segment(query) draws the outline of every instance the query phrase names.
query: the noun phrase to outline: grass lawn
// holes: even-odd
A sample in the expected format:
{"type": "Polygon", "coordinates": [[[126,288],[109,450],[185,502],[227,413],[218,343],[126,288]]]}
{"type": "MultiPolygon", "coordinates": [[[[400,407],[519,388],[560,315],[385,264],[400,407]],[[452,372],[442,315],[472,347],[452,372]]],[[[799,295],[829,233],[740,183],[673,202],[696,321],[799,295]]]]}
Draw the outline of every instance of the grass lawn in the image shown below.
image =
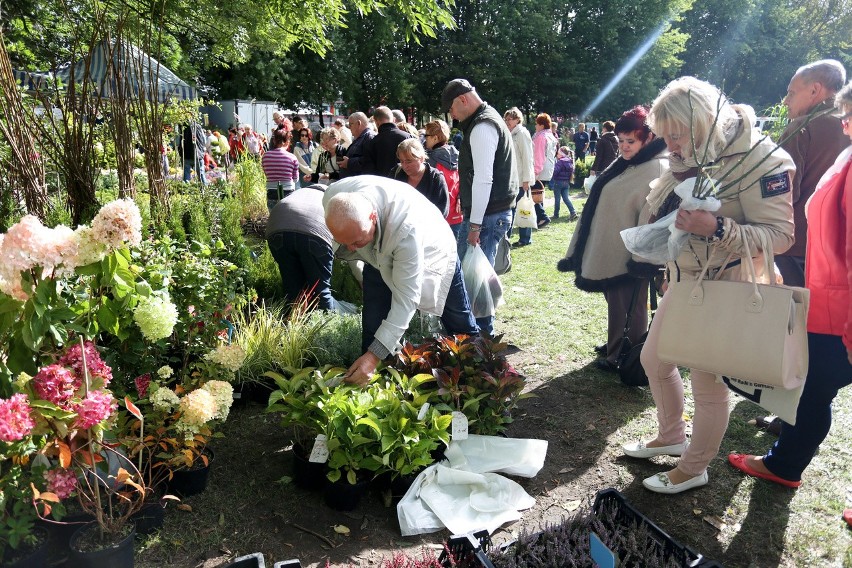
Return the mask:
{"type": "MultiPolygon", "coordinates": [[[[533,235],[533,245],[513,251],[513,270],[502,278],[507,302],[498,312],[494,330],[522,350],[509,358],[527,378],[536,397],[524,400],[508,433],[514,437],[534,437],[550,441],[545,467],[534,480],[518,480],[538,502],[519,522],[499,530],[493,535],[496,543],[507,541],[521,530],[534,530],[586,506],[600,488],[616,487],[639,509],[679,541],[732,568],[852,566],[852,534],[840,517],[843,507],[852,505],[852,471],[845,461],[851,458],[852,393],[846,391],[837,399],[833,430],[804,476],[802,488],[793,490],[745,477],[727,464],[728,452],[763,453],[775,439],[746,424],[764,411],[734,395],[730,425],[718,457],[710,464],[708,486],[674,496],[654,495],[641,487],[642,478],[674,466],[674,458],[639,460],[622,457],[620,447],[625,442],[653,437],[656,426],[654,403],[648,390],[623,387],[615,376],[594,369],[592,347],[606,338],[605,304],[602,295],[580,292],[571,278],[555,269],[577,224],[561,219],[533,235]]],[[[447,532],[400,538],[394,509],[385,509],[376,495],[369,496],[355,512],[338,514],[323,505],[321,496],[295,488],[289,482],[291,456],[289,438],[274,416],[263,414],[263,405],[235,407],[216,446],[216,458],[207,492],[184,501],[192,510],[168,510],[164,530],[138,546],[137,567],[217,566],[237,554],[263,551],[268,561],[300,557],[304,566],[333,565],[375,566],[395,548],[415,550],[447,539],[447,532]],[[332,526],[343,523],[351,529],[349,537],[335,533],[332,526]]],[[[547,210],[553,212],[552,193],[548,192],[547,210]]]]}

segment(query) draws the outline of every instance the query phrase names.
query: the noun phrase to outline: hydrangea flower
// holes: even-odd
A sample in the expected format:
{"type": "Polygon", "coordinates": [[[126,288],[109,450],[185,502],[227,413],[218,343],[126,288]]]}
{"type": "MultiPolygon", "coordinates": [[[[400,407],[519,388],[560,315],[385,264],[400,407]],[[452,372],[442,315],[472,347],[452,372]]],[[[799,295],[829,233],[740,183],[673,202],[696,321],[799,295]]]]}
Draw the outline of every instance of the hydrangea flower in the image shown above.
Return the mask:
{"type": "Polygon", "coordinates": [[[168,297],[154,295],[142,298],[134,310],[133,319],[147,340],[155,341],[168,337],[172,332],[178,318],[178,313],[175,306],[168,297]]]}
{"type": "Polygon", "coordinates": [[[74,231],[74,238],[76,246],[76,255],[71,261],[74,266],[86,266],[93,263],[101,261],[107,254],[107,248],[102,242],[98,241],[91,228],[85,225],[81,225],[74,231]]]}
{"type": "Polygon", "coordinates": [[[217,411],[216,401],[213,396],[209,391],[202,389],[197,389],[184,396],[180,401],[180,405],[181,416],[176,425],[176,429],[188,438],[192,437],[202,427],[208,422],[216,417],[217,411]]]}
{"type": "Polygon", "coordinates": [[[79,429],[85,429],[90,428],[108,419],[117,409],[117,402],[108,391],[95,390],[87,393],[86,397],[75,407],[78,416],[74,426],[79,429]]]}
{"type": "Polygon", "coordinates": [[[57,364],[53,364],[42,368],[39,371],[32,379],[35,390],[39,397],[63,408],[67,406],[68,402],[75,394],[82,384],[80,379],[74,374],[63,366],[57,364]]]}
{"type": "Polygon", "coordinates": [[[0,399],[0,440],[7,442],[14,442],[22,439],[30,433],[35,426],[35,423],[30,414],[31,410],[27,398],[24,394],[14,394],[10,399],[0,399]]]}
{"type": "Polygon", "coordinates": [[[242,366],[246,358],[246,354],[242,347],[236,344],[229,345],[220,345],[214,350],[205,355],[205,359],[217,364],[232,372],[238,371],[242,366]]]}
{"type": "Polygon", "coordinates": [[[157,375],[162,379],[167,379],[173,375],[173,370],[169,365],[164,365],[157,370],[157,375]]]}
{"type": "Polygon", "coordinates": [[[86,340],[83,347],[77,342],[73,343],[67,350],[63,356],[57,361],[58,364],[69,368],[82,380],[84,376],[83,361],[83,353],[85,353],[86,364],[91,379],[100,378],[103,382],[104,387],[108,385],[112,379],[112,375],[111,368],[105,364],[101,358],[99,353],[93,342],[86,340]]]}
{"type": "Polygon", "coordinates": [[[47,490],[56,494],[60,500],[64,500],[72,495],[77,486],[77,477],[74,471],[70,469],[60,468],[55,468],[45,472],[45,478],[47,482],[47,490]]]}
{"type": "Polygon", "coordinates": [[[61,274],[69,274],[74,268],[72,260],[77,255],[77,247],[73,232],[68,227],[60,226],[53,228],[45,227],[37,217],[28,214],[22,220],[11,227],[0,242],[0,291],[25,302],[29,295],[22,289],[21,272],[42,268],[38,276],[44,277],[56,271],[61,274]]]}
{"type": "Polygon", "coordinates": [[[138,208],[132,199],[120,199],[104,205],[92,221],[91,231],[97,241],[102,243],[111,251],[122,248],[126,243],[136,247],[141,241],[142,222],[138,208]]]}
{"type": "Polygon", "coordinates": [[[162,411],[169,412],[180,404],[180,400],[176,393],[170,389],[165,387],[160,387],[150,395],[150,400],[155,409],[162,411]]]}
{"type": "Polygon", "coordinates": [[[215,401],[216,409],[216,414],[214,418],[223,421],[227,419],[233,400],[233,388],[231,384],[225,381],[211,380],[204,384],[202,388],[210,393],[215,401]]]}

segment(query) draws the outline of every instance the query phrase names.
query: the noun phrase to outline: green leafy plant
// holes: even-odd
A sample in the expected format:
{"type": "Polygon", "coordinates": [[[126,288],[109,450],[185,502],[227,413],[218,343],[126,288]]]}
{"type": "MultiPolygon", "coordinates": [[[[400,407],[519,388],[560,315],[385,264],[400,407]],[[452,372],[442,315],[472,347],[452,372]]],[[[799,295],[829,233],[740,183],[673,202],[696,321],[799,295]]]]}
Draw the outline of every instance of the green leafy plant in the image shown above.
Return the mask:
{"type": "Polygon", "coordinates": [[[361,319],[360,314],[323,313],[314,311],[311,315],[311,320],[320,319],[325,320],[325,324],[314,339],[314,351],[317,361],[320,365],[327,364],[333,364],[348,367],[359,357],[363,354],[361,343],[362,338],[361,319]]]}
{"type": "Polygon", "coordinates": [[[266,372],[280,369],[282,347],[288,337],[286,314],[286,306],[274,304],[267,306],[263,303],[259,306],[251,306],[246,310],[237,311],[234,315],[234,324],[235,328],[233,341],[242,347],[246,354],[246,358],[238,378],[238,382],[256,382],[261,380],[266,372]]]}
{"type": "Polygon", "coordinates": [[[242,206],[242,218],[247,219],[258,219],[268,216],[268,210],[266,202],[266,180],[265,175],[258,159],[247,156],[237,162],[234,167],[235,179],[233,185],[234,197],[242,206]]]}
{"type": "Polygon", "coordinates": [[[309,448],[309,444],[323,428],[325,423],[325,415],[320,409],[321,396],[328,385],[338,383],[346,369],[329,365],[318,368],[308,367],[295,372],[287,371],[281,373],[270,371],[264,374],[273,380],[278,388],[271,393],[268,402],[267,413],[282,413],[281,425],[285,428],[292,428],[295,443],[303,452],[309,448]]]}
{"type": "MultiPolygon", "coordinates": [[[[461,411],[467,416],[471,433],[490,435],[501,433],[512,420],[511,411],[519,401],[532,395],[523,393],[526,381],[507,361],[503,352],[507,346],[500,335],[492,339],[469,335],[432,337],[417,347],[408,342],[390,365],[403,374],[414,375],[422,373],[430,374],[434,379],[431,402],[441,411],[461,411]]],[[[429,389],[429,383],[424,383],[422,388],[429,389]]]]}

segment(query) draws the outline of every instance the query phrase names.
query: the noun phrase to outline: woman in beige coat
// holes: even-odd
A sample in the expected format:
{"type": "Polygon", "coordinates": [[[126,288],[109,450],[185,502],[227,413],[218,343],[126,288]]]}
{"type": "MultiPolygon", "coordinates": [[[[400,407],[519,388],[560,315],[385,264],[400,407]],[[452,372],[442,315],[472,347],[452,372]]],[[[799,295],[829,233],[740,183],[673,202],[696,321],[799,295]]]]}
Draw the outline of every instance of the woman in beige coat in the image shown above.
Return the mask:
{"type": "MultiPolygon", "coordinates": [[[[752,127],[756,119],[750,107],[731,104],[716,87],[692,77],[684,77],[671,82],[653,103],[649,117],[650,126],[666,143],[669,150],[670,171],[654,182],[647,200],[653,221],[677,210],[675,227],[691,234],[678,257],[665,268],[669,282],[696,279],[705,265],[709,263],[708,276],[729,280],[747,280],[746,270],[741,270],[740,261],[747,242],[759,280],[766,282],[770,276],[764,274],[764,246],[771,246],[775,254],[785,251],[793,243],[793,211],[791,203],[791,181],[795,168],[789,155],[752,127]],[[672,191],[679,183],[695,176],[709,165],[707,172],[716,180],[721,180],[721,207],[717,212],[679,210],[680,198],[672,191]],[[729,257],[722,275],[718,274],[729,257]]],[[[660,360],[657,354],[660,329],[668,310],[677,310],[679,305],[670,305],[670,295],[663,295],[640,357],[657,407],[658,433],[654,440],[624,445],[625,455],[641,458],[663,455],[681,456],[676,468],[646,478],[642,484],[651,491],[670,495],[708,483],[707,466],[718,453],[728,423],[728,387],[713,374],[692,369],[690,375],[695,409],[690,442],[686,440],[684,413],[684,385],[676,366],[660,360]]]]}
{"type": "Polygon", "coordinates": [[[575,283],[579,289],[589,292],[603,292],[608,308],[608,336],[606,344],[596,349],[604,355],[595,362],[599,369],[617,372],[617,359],[621,351],[627,314],[630,309],[630,330],[628,336],[632,346],[638,344],[648,325],[648,279],[659,268],[651,265],[638,265],[631,262],[631,256],[620,237],[621,230],[637,226],[652,182],[668,170],[664,140],[655,138],[647,124],[647,108],[638,106],[622,114],[615,126],[621,152],[620,157],[598,176],[592,187],[577,228],[574,232],[566,256],[556,267],[561,271],[570,271],[576,274],[575,283]]]}

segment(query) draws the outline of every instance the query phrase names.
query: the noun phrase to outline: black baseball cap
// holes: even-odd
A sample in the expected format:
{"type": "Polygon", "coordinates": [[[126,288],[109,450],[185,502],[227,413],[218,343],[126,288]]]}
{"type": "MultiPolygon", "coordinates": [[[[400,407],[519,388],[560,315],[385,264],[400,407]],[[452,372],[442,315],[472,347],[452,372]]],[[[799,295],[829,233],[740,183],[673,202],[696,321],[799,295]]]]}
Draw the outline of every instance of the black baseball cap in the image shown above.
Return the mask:
{"type": "Polygon", "coordinates": [[[459,96],[475,90],[475,88],[466,79],[458,78],[449,82],[443,90],[441,100],[441,112],[445,113],[448,112],[455,98],[459,96]]]}

